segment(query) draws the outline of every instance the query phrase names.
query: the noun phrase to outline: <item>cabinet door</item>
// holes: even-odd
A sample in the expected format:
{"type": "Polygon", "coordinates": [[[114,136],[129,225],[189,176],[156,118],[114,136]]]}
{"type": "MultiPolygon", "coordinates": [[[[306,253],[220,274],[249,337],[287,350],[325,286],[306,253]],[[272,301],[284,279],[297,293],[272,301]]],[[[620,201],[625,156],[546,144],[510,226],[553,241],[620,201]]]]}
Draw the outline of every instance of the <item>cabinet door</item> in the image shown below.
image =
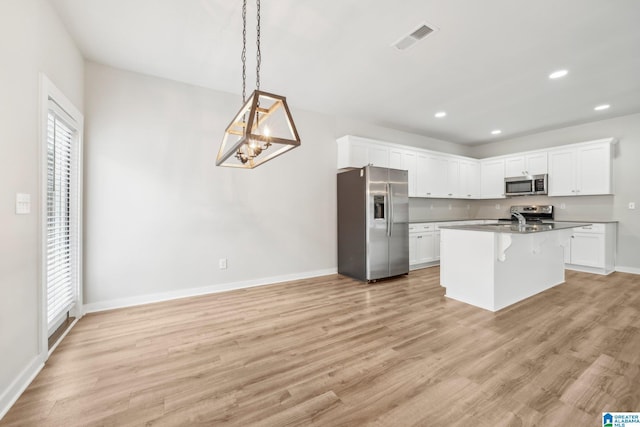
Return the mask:
{"type": "Polygon", "coordinates": [[[446,183],[448,176],[448,163],[446,158],[437,156],[419,154],[417,160],[417,193],[422,197],[446,197],[446,183]]]}
{"type": "Polygon", "coordinates": [[[549,185],[548,196],[569,196],[576,195],[575,175],[576,149],[566,149],[566,150],[549,151],[549,185]]]}
{"type": "Polygon", "coordinates": [[[384,147],[373,146],[369,146],[367,150],[368,152],[368,163],[375,166],[384,167],[389,167],[389,149],[384,147]]]}
{"type": "Polygon", "coordinates": [[[427,194],[431,197],[447,197],[448,184],[447,184],[449,173],[448,162],[446,158],[437,156],[427,156],[427,194]]]}
{"type": "Polygon", "coordinates": [[[480,192],[480,168],[478,162],[464,161],[460,160],[459,179],[459,193],[461,198],[474,198],[479,196],[480,192]]]}
{"type": "Polygon", "coordinates": [[[505,165],[504,159],[498,159],[481,162],[481,196],[484,198],[505,198],[504,191],[505,165]]]}
{"type": "Polygon", "coordinates": [[[406,151],[402,155],[402,169],[408,170],[408,189],[409,197],[415,197],[418,195],[417,184],[417,156],[415,152],[406,151]]]}
{"type": "Polygon", "coordinates": [[[604,268],[604,234],[594,233],[585,233],[575,232],[571,240],[571,264],[600,268],[604,268]]]}
{"type": "Polygon", "coordinates": [[[537,153],[529,154],[525,156],[525,172],[527,172],[527,175],[531,175],[548,174],[548,159],[547,152],[537,153]]]}
{"type": "Polygon", "coordinates": [[[409,263],[410,265],[414,265],[418,264],[418,244],[417,246],[418,240],[418,234],[413,233],[409,233],[409,263]]]}
{"type": "Polygon", "coordinates": [[[512,157],[504,158],[505,166],[505,177],[514,177],[526,175],[526,171],[525,158],[522,156],[516,156],[512,157]]]}
{"type": "Polygon", "coordinates": [[[611,148],[609,144],[598,144],[598,145],[582,147],[577,150],[577,182],[576,191],[577,195],[587,195],[612,194],[611,175],[611,148]]]}
{"type": "Polygon", "coordinates": [[[444,192],[447,197],[458,197],[460,194],[460,181],[459,172],[460,162],[458,159],[450,158],[446,159],[447,175],[446,184],[444,192]]]}
{"type": "Polygon", "coordinates": [[[395,149],[390,149],[389,154],[389,168],[398,169],[403,169],[407,170],[403,167],[403,150],[395,149]]]}
{"type": "Polygon", "coordinates": [[[423,154],[418,154],[416,160],[417,165],[416,168],[416,192],[418,197],[430,197],[431,195],[429,183],[429,160],[427,156],[423,154]]]}
{"type": "Polygon", "coordinates": [[[432,261],[435,259],[434,248],[434,232],[429,232],[425,233],[421,233],[417,235],[417,260],[416,260],[418,264],[432,261]]]}

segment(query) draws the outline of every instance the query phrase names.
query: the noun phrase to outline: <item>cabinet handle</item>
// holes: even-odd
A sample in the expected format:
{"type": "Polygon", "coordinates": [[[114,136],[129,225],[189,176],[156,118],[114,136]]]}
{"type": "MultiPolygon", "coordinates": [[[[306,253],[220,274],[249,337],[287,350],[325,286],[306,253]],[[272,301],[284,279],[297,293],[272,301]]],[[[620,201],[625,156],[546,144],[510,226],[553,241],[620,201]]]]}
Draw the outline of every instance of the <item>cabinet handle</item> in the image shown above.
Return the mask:
{"type": "Polygon", "coordinates": [[[452,193],[448,193],[448,196],[452,196],[452,193]]]}
{"type": "Polygon", "coordinates": [[[430,195],[432,194],[429,192],[425,194],[430,195]]]}
{"type": "Polygon", "coordinates": [[[418,239],[420,239],[424,236],[419,235],[421,236],[417,236],[418,239]]]}
{"type": "Polygon", "coordinates": [[[573,235],[571,236],[572,240],[575,236],[573,235]]]}

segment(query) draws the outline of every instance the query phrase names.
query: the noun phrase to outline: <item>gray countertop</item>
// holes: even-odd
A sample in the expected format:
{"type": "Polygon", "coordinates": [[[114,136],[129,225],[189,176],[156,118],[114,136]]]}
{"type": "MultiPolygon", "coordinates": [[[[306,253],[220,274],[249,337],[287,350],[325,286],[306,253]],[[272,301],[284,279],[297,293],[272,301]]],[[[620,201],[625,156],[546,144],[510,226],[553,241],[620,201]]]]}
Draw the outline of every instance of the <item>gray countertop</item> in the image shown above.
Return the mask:
{"type": "Polygon", "coordinates": [[[456,225],[441,227],[441,229],[448,229],[474,231],[517,234],[529,234],[543,232],[560,230],[586,226],[591,225],[591,223],[581,222],[563,222],[533,223],[522,226],[517,224],[502,222],[504,223],[469,225],[456,225]]]}
{"type": "Polygon", "coordinates": [[[448,222],[469,221],[474,221],[487,220],[496,221],[499,219],[483,218],[476,218],[472,219],[466,218],[468,219],[440,219],[418,220],[410,220],[409,222],[410,224],[425,223],[433,223],[448,222]]]}
{"type": "MultiPolygon", "coordinates": [[[[491,221],[505,221],[504,218],[475,218],[473,219],[440,219],[418,220],[410,220],[409,222],[410,224],[425,223],[436,223],[447,222],[470,221],[478,221],[482,220],[491,221]]],[[[566,220],[554,221],[557,222],[568,222],[593,223],[617,223],[620,221],[608,220],[580,220],[568,219],[566,220]]]]}

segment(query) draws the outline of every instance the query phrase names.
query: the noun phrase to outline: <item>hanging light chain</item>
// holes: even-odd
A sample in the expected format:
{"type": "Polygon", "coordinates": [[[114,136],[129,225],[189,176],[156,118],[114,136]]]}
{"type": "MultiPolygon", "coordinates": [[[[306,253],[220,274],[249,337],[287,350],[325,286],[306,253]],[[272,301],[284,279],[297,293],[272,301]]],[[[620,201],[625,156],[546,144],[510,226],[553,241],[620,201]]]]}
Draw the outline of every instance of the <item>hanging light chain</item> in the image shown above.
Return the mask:
{"type": "Polygon", "coordinates": [[[260,37],[260,0],[257,0],[256,5],[257,3],[257,24],[256,28],[257,34],[257,39],[256,43],[257,47],[256,60],[256,90],[260,90],[260,72],[261,60],[260,37]]]}
{"type": "Polygon", "coordinates": [[[242,64],[242,95],[243,105],[246,100],[246,5],[247,1],[243,0],[242,18],[243,20],[243,47],[241,56],[242,64]]]}
{"type": "MultiPolygon", "coordinates": [[[[256,144],[250,144],[247,142],[237,149],[235,157],[243,164],[256,157],[265,149],[270,148],[271,144],[268,140],[263,146],[256,144]]],[[[242,61],[242,81],[243,79],[242,95],[243,103],[246,102],[246,8],[247,0],[243,0],[242,18],[243,20],[243,48],[241,57],[242,61]]],[[[256,0],[257,9],[256,42],[257,51],[256,52],[256,90],[259,91],[260,87],[260,72],[261,60],[260,37],[260,0],[256,0]]],[[[258,110],[256,112],[256,123],[260,123],[258,110]]]]}

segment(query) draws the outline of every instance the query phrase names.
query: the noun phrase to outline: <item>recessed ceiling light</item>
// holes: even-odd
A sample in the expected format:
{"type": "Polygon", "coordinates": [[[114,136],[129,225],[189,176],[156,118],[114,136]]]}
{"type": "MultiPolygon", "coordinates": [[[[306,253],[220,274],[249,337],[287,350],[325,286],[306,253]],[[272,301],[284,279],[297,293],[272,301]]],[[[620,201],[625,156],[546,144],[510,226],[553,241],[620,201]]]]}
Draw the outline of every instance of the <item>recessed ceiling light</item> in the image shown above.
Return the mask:
{"type": "Polygon", "coordinates": [[[552,72],[549,76],[550,79],[555,79],[563,77],[567,75],[568,74],[568,70],[562,69],[564,70],[559,70],[552,72]]]}
{"type": "Polygon", "coordinates": [[[447,113],[443,111],[440,111],[434,114],[436,115],[433,115],[437,118],[442,118],[446,116],[447,114],[447,113]]]}
{"type": "Polygon", "coordinates": [[[611,106],[608,104],[602,104],[604,105],[599,105],[594,108],[595,111],[599,111],[608,109],[611,106]]]}
{"type": "Polygon", "coordinates": [[[502,131],[498,129],[491,131],[492,136],[493,135],[497,135],[502,133],[502,131]]]}

